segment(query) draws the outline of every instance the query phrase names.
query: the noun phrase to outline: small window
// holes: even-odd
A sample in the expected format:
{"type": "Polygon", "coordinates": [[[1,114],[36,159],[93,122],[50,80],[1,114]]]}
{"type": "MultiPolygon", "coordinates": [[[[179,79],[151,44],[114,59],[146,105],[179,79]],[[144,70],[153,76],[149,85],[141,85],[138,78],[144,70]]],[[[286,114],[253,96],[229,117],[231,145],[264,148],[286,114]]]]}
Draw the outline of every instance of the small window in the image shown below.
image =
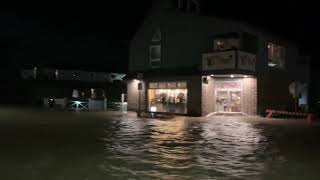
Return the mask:
{"type": "Polygon", "coordinates": [[[179,89],[183,89],[187,88],[187,83],[185,82],[177,82],[177,88],[179,89]]]}
{"type": "Polygon", "coordinates": [[[156,89],[158,85],[158,83],[149,83],[149,88],[152,89],[156,89]]]}
{"type": "Polygon", "coordinates": [[[162,37],[162,34],[160,28],[157,28],[154,33],[152,38],[152,42],[156,42],[161,41],[162,37]]]}
{"type": "Polygon", "coordinates": [[[153,68],[157,68],[160,67],[161,63],[161,45],[154,45],[150,47],[150,63],[153,68]]]}
{"type": "Polygon", "coordinates": [[[198,12],[198,8],[196,3],[192,1],[190,1],[189,7],[190,5],[189,9],[190,13],[192,13],[197,14],[198,12]]]}
{"type": "Polygon", "coordinates": [[[273,67],[280,68],[284,68],[285,64],[285,48],[282,46],[272,43],[268,43],[267,47],[268,49],[268,66],[273,67]]]}
{"type": "Polygon", "coordinates": [[[167,89],[167,83],[163,82],[159,83],[158,84],[158,88],[161,89],[167,89]]]}
{"type": "Polygon", "coordinates": [[[154,45],[156,46],[151,46],[150,49],[150,61],[160,61],[161,57],[161,45],[154,45]]]}
{"type": "Polygon", "coordinates": [[[236,38],[226,38],[222,39],[215,39],[214,42],[214,50],[217,51],[222,51],[238,49],[240,48],[240,40],[236,38]]]}
{"type": "Polygon", "coordinates": [[[176,82],[169,82],[168,84],[167,82],[167,86],[169,89],[173,89],[177,88],[177,86],[176,82]]]}

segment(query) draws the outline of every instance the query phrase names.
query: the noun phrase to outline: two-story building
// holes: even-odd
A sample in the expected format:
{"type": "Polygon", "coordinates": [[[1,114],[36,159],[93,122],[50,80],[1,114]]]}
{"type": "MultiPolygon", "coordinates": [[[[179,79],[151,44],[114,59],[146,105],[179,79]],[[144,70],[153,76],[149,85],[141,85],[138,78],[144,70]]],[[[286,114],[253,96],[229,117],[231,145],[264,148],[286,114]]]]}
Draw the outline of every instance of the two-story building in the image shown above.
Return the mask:
{"type": "MultiPolygon", "coordinates": [[[[130,45],[130,57],[129,64],[130,78],[127,83],[128,109],[136,111],[140,108],[144,111],[166,112],[194,116],[203,116],[215,112],[240,112],[251,115],[263,114],[266,108],[281,110],[294,110],[294,100],[288,89],[291,82],[298,81],[304,84],[309,84],[309,65],[307,59],[300,55],[298,47],[295,43],[284,40],[272,34],[244,23],[204,16],[199,15],[200,2],[196,0],[157,0],[154,4],[144,22],[133,38],[130,45]]],[[[301,106],[307,106],[307,87],[302,91],[299,102],[301,106]]]]}

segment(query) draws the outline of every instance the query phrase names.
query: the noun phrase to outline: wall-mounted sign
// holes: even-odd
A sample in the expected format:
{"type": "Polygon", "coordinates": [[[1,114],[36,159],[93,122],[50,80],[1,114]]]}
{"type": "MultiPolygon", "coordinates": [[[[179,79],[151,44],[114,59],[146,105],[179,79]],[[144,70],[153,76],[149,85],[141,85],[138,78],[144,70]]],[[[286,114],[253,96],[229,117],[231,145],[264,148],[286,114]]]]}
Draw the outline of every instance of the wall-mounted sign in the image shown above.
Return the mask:
{"type": "Polygon", "coordinates": [[[250,53],[239,51],[238,54],[238,69],[253,71],[255,71],[256,61],[256,55],[250,53]]]}
{"type": "Polygon", "coordinates": [[[236,81],[215,81],[215,88],[218,89],[242,89],[243,85],[242,87],[242,81],[238,81],[240,80],[236,81]]]}
{"type": "Polygon", "coordinates": [[[236,57],[235,55],[235,51],[226,51],[224,52],[215,52],[203,54],[203,70],[213,70],[230,69],[235,69],[235,61],[236,57]]]}

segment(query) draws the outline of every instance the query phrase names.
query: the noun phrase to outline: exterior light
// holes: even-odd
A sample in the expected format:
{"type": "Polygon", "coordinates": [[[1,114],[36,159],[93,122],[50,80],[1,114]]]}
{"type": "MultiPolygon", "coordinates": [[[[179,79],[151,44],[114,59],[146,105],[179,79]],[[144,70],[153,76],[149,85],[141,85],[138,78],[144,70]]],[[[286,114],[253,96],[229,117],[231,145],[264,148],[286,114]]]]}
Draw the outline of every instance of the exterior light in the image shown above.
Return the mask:
{"type": "Polygon", "coordinates": [[[79,101],[75,101],[76,106],[77,105],[80,105],[82,103],[79,101]]]}
{"type": "Polygon", "coordinates": [[[151,112],[157,112],[157,107],[153,106],[151,106],[150,109],[151,112]]]}
{"type": "Polygon", "coordinates": [[[234,78],[234,75],[230,75],[231,78],[234,78]]]}

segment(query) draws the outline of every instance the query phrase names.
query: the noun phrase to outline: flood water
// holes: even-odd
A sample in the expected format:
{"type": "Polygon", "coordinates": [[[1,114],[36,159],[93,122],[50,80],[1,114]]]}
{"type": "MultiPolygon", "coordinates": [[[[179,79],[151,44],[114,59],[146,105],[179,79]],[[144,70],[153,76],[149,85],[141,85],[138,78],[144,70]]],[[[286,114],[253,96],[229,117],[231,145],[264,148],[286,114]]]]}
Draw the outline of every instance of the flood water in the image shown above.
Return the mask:
{"type": "Polygon", "coordinates": [[[0,179],[65,180],[135,179],[163,179],[167,180],[198,179],[216,179],[220,180],[239,179],[291,179],[320,179],[320,129],[316,127],[287,125],[270,125],[248,122],[242,117],[225,117],[193,118],[179,117],[172,120],[139,119],[132,115],[124,115],[108,113],[71,113],[27,111],[7,109],[0,111],[0,139],[1,143],[0,154],[0,179]]]}

